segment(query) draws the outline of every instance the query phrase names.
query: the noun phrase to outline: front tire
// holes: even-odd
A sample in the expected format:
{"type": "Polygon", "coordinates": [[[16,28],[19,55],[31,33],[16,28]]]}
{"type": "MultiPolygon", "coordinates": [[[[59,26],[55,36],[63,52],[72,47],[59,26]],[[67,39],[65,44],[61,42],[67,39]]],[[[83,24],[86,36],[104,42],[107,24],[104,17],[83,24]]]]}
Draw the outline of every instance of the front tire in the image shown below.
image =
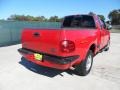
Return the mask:
{"type": "Polygon", "coordinates": [[[110,47],[110,40],[109,40],[107,45],[104,50],[104,51],[108,51],[110,47]]]}
{"type": "Polygon", "coordinates": [[[84,60],[77,66],[76,66],[75,70],[76,74],[80,75],[81,76],[86,76],[90,71],[92,67],[93,61],[93,52],[90,50],[89,50],[85,59],[86,60],[84,60]]]}

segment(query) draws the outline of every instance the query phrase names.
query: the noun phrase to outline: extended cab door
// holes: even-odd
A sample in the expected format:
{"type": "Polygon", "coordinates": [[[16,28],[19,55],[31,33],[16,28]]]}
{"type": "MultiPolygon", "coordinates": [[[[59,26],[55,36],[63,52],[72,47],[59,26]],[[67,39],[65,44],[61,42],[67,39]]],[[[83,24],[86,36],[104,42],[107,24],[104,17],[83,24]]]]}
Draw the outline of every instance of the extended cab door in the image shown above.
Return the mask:
{"type": "Polygon", "coordinates": [[[109,35],[110,37],[109,33],[110,34],[108,30],[107,31],[107,27],[104,21],[101,22],[103,22],[103,26],[104,38],[104,45],[105,47],[108,43],[110,38],[109,35]]]}
{"type": "Polygon", "coordinates": [[[99,49],[102,49],[104,46],[104,38],[105,34],[104,33],[103,24],[101,20],[99,20],[101,19],[97,17],[100,27],[99,30],[100,28],[100,36],[98,42],[99,40],[99,49]]]}
{"type": "Polygon", "coordinates": [[[100,29],[101,37],[101,48],[105,47],[107,44],[109,40],[109,32],[106,28],[106,25],[104,21],[102,20],[100,20],[101,30],[100,29]]]}

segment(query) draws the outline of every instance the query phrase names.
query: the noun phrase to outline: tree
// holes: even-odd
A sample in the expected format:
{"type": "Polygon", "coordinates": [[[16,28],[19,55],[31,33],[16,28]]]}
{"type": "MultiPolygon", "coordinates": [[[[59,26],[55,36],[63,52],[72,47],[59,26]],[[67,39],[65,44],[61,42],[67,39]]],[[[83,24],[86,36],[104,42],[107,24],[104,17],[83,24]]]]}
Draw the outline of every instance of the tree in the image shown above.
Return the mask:
{"type": "Polygon", "coordinates": [[[105,17],[102,15],[97,15],[99,16],[101,20],[105,21],[105,17]]]}
{"type": "Polygon", "coordinates": [[[49,19],[50,22],[59,22],[59,20],[58,16],[51,16],[49,19]]]}
{"type": "Polygon", "coordinates": [[[48,21],[51,22],[60,22],[64,19],[63,18],[59,18],[58,16],[51,16],[48,21]]]}
{"type": "Polygon", "coordinates": [[[28,21],[27,17],[23,15],[12,15],[6,20],[10,20],[23,21],[28,21]]]}
{"type": "MultiPolygon", "coordinates": [[[[105,19],[104,15],[98,15],[99,16],[101,20],[105,21],[105,19]]],[[[92,15],[96,15],[94,12],[90,12],[87,14],[92,15]]]]}
{"type": "Polygon", "coordinates": [[[120,9],[116,10],[113,10],[109,13],[108,18],[112,21],[110,22],[114,25],[118,25],[119,24],[120,26],[120,9]]]}
{"type": "Polygon", "coordinates": [[[93,12],[90,12],[87,14],[92,15],[97,15],[93,12]]]}
{"type": "Polygon", "coordinates": [[[43,16],[37,16],[39,17],[34,17],[34,20],[32,21],[39,21],[43,22],[47,19],[43,16]]]}
{"type": "Polygon", "coordinates": [[[59,18],[58,16],[52,16],[48,19],[43,16],[38,16],[36,17],[28,15],[27,16],[23,15],[18,15],[14,14],[16,15],[12,15],[8,18],[7,19],[7,20],[11,20],[22,21],[34,21],[47,22],[45,21],[54,22],[59,22],[63,20],[63,18],[59,18]]]}
{"type": "Polygon", "coordinates": [[[34,17],[29,15],[27,15],[26,17],[25,15],[26,21],[34,21],[34,17]]]}

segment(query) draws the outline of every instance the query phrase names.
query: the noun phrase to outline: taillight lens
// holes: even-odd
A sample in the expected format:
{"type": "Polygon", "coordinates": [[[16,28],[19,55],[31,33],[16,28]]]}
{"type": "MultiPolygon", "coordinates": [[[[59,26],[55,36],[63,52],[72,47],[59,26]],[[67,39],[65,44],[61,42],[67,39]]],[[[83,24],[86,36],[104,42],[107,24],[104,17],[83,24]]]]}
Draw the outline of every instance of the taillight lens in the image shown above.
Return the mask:
{"type": "Polygon", "coordinates": [[[61,45],[61,51],[63,52],[67,52],[67,53],[71,52],[75,50],[75,45],[73,41],[65,40],[63,42],[62,40],[60,47],[61,45]]]}

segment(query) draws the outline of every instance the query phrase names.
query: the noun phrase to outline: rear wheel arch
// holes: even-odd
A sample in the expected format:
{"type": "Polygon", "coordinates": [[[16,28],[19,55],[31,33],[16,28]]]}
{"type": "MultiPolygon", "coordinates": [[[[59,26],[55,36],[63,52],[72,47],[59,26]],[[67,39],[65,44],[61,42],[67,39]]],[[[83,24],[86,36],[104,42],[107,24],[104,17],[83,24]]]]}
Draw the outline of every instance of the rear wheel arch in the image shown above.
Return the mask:
{"type": "Polygon", "coordinates": [[[76,65],[75,69],[75,73],[82,76],[86,76],[91,70],[93,62],[93,57],[95,54],[96,45],[95,44],[91,44],[93,45],[89,45],[91,46],[89,47],[85,57],[86,58],[82,60],[80,64],[76,65]]]}
{"type": "Polygon", "coordinates": [[[81,76],[86,76],[90,71],[92,67],[93,61],[93,54],[92,50],[89,50],[87,53],[86,58],[79,64],[75,67],[75,73],[81,76]]]}
{"type": "Polygon", "coordinates": [[[88,47],[85,51],[83,57],[81,61],[84,61],[86,57],[88,52],[91,50],[93,54],[93,57],[96,53],[95,54],[96,46],[94,43],[89,46],[88,47]]]}
{"type": "Polygon", "coordinates": [[[93,54],[95,54],[96,46],[95,44],[92,44],[89,49],[88,51],[91,50],[93,54]]]}

